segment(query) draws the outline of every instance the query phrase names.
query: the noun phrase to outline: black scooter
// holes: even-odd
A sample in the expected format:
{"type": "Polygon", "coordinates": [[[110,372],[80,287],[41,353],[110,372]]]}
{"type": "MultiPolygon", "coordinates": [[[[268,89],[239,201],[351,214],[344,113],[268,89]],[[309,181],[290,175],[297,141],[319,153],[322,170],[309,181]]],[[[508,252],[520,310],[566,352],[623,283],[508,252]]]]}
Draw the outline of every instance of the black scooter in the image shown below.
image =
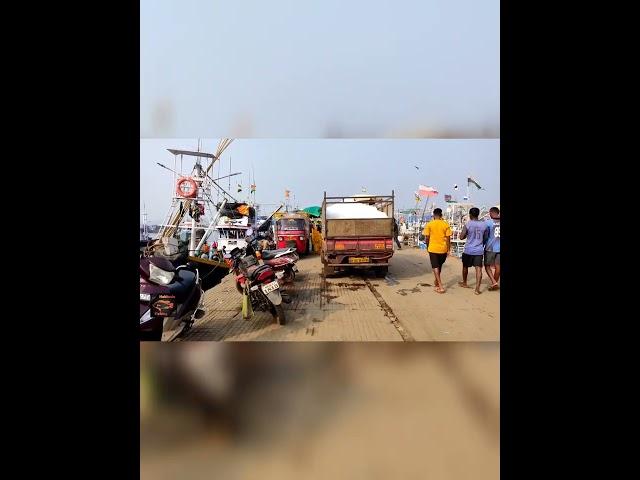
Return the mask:
{"type": "Polygon", "coordinates": [[[203,288],[198,269],[185,265],[176,267],[167,259],[159,257],[140,258],[140,340],[147,341],[171,341],[191,327],[196,318],[201,318],[205,312],[203,308],[203,288]]]}

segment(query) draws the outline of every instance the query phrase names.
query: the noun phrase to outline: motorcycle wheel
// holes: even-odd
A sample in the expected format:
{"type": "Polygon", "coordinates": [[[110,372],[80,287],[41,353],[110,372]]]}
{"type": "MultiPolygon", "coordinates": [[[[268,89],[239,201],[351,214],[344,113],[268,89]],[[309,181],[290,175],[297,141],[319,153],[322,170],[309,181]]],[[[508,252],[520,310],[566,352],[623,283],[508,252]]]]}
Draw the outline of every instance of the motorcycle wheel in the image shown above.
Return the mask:
{"type": "Polygon", "coordinates": [[[295,272],[291,269],[287,269],[287,270],[283,279],[285,282],[286,283],[292,283],[295,279],[295,272]]]}
{"type": "Polygon", "coordinates": [[[280,326],[285,325],[286,323],[285,313],[282,304],[278,305],[273,305],[271,311],[272,315],[277,318],[277,321],[280,326]]]}
{"type": "Polygon", "coordinates": [[[140,341],[161,341],[162,339],[162,329],[155,329],[157,330],[146,332],[140,332],[140,341]]]}

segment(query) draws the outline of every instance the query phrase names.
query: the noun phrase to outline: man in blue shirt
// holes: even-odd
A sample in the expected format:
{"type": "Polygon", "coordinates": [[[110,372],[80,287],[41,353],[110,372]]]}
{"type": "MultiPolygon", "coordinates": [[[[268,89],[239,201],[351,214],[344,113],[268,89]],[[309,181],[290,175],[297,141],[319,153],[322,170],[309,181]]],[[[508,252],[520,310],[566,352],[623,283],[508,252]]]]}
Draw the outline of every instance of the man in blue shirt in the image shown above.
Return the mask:
{"type": "Polygon", "coordinates": [[[486,222],[489,227],[489,237],[485,247],[485,251],[484,262],[486,271],[492,283],[488,290],[496,290],[499,288],[500,270],[500,211],[498,207],[493,207],[489,210],[490,218],[486,222]]]}
{"type": "Polygon", "coordinates": [[[463,269],[462,275],[463,281],[458,284],[465,288],[472,288],[467,285],[468,267],[474,266],[476,273],[476,284],[474,293],[479,296],[480,292],[480,286],[482,278],[482,266],[484,250],[484,246],[488,239],[489,229],[488,225],[484,222],[478,219],[480,213],[478,208],[474,207],[469,210],[470,219],[463,228],[459,239],[466,239],[466,241],[462,257],[463,269]]]}

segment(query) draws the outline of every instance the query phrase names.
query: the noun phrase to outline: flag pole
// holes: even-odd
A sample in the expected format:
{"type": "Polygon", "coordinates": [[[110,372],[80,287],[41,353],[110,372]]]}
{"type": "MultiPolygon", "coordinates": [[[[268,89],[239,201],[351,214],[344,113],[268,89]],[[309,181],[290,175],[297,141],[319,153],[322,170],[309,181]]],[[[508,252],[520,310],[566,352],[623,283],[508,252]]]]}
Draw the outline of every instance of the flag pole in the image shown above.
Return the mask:
{"type": "Polygon", "coordinates": [[[467,184],[467,202],[471,203],[470,195],[469,182],[470,175],[468,175],[467,184]]]}
{"type": "Polygon", "coordinates": [[[421,234],[422,234],[422,225],[428,204],[428,198],[430,197],[426,197],[425,202],[425,207],[424,207],[420,222],[418,236],[421,234]]]}

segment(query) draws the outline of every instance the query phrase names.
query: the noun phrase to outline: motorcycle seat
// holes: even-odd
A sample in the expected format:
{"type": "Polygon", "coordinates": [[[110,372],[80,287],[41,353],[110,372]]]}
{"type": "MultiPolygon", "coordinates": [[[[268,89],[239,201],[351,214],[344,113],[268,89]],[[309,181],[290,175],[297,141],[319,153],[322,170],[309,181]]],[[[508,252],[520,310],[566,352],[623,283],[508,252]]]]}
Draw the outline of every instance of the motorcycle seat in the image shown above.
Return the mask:
{"type": "Polygon", "coordinates": [[[267,265],[261,265],[251,269],[250,268],[248,272],[250,276],[250,279],[253,280],[257,278],[264,270],[268,270],[271,268],[267,265]]]}
{"type": "Polygon", "coordinates": [[[173,282],[168,285],[170,295],[176,295],[176,301],[179,303],[187,298],[194,286],[196,278],[196,274],[190,270],[184,269],[180,269],[176,271],[173,282]]]}
{"type": "Polygon", "coordinates": [[[266,260],[272,259],[289,253],[293,253],[296,249],[288,248],[282,248],[284,249],[266,250],[261,251],[262,258],[266,260]]]}

